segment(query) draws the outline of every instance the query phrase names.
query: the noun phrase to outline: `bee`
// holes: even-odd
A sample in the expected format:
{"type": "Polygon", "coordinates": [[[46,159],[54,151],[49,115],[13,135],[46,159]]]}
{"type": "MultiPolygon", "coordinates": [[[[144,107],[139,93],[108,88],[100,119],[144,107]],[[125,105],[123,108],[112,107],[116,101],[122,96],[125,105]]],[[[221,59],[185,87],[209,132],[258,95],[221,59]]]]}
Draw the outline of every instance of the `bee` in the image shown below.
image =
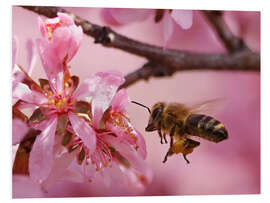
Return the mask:
{"type": "Polygon", "coordinates": [[[201,112],[210,109],[211,105],[213,107],[222,100],[218,99],[215,99],[192,105],[188,105],[179,103],[171,103],[159,102],[154,105],[151,110],[147,107],[137,102],[131,101],[134,103],[144,107],[148,109],[150,116],[148,124],[145,130],[148,132],[154,131],[158,131],[158,136],[159,134],[161,144],[168,143],[165,135],[169,135],[170,139],[170,146],[168,151],[164,158],[163,163],[167,161],[168,156],[181,153],[188,164],[190,163],[186,156],[188,154],[192,153],[194,149],[200,145],[200,142],[191,139],[191,136],[196,137],[200,137],[206,140],[213,142],[218,143],[228,138],[228,133],[225,127],[221,122],[210,116],[199,113],[201,112]]]}

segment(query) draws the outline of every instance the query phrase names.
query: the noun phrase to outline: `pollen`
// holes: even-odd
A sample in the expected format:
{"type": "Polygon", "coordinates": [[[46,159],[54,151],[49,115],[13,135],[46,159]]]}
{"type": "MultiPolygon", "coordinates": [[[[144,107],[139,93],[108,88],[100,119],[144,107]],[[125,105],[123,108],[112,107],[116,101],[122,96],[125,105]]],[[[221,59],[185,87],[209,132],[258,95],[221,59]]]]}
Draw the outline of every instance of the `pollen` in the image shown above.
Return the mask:
{"type": "Polygon", "coordinates": [[[54,105],[55,104],[55,100],[53,99],[51,99],[47,102],[51,105],[54,105]]]}
{"type": "Polygon", "coordinates": [[[69,21],[67,21],[67,20],[63,22],[65,25],[69,25],[70,24],[69,21]]]}
{"type": "Polygon", "coordinates": [[[48,38],[50,41],[52,38],[53,31],[51,27],[47,26],[47,30],[48,38]]]}
{"type": "Polygon", "coordinates": [[[181,139],[179,140],[173,144],[172,149],[172,151],[176,154],[177,154],[184,151],[184,145],[185,139],[181,139]]]}
{"type": "Polygon", "coordinates": [[[64,84],[65,88],[68,88],[69,86],[68,82],[65,82],[64,84]]]}
{"type": "Polygon", "coordinates": [[[47,97],[51,97],[53,95],[52,91],[49,91],[45,93],[47,97]]]}
{"type": "Polygon", "coordinates": [[[57,109],[58,108],[62,108],[66,103],[66,98],[62,98],[64,99],[59,99],[56,104],[57,109]]]}

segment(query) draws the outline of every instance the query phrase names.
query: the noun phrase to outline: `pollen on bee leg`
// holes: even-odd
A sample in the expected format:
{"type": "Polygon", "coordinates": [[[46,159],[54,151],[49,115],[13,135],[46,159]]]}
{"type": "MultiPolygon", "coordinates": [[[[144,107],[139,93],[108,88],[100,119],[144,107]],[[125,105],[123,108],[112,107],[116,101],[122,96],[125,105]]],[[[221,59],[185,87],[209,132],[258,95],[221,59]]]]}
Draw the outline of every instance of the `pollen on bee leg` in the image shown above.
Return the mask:
{"type": "Polygon", "coordinates": [[[183,152],[184,148],[185,139],[181,139],[179,140],[173,144],[172,148],[172,152],[176,154],[181,153],[179,152],[183,152]]]}

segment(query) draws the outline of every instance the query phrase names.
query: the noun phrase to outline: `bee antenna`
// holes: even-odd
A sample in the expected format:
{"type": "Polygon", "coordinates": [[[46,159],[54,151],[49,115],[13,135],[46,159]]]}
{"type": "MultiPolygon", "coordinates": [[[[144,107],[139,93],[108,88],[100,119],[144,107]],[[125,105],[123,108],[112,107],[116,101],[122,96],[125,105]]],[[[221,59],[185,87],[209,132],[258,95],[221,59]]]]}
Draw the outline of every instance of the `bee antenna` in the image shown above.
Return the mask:
{"type": "Polygon", "coordinates": [[[133,103],[143,107],[147,109],[150,114],[151,114],[151,112],[150,108],[142,104],[135,101],[130,101],[133,103]]]}

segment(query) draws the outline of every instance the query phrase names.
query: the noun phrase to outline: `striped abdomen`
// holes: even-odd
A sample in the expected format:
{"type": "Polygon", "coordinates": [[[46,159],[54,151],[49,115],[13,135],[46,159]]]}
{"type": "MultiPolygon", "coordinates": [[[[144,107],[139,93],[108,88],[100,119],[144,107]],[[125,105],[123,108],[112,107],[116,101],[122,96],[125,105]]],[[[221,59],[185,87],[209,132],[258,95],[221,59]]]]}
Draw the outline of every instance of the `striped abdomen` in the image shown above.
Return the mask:
{"type": "Polygon", "coordinates": [[[208,140],[216,143],[228,138],[228,134],[226,129],[222,123],[212,117],[200,114],[192,114],[187,118],[186,123],[186,131],[190,134],[194,136],[198,136],[208,140]]]}

